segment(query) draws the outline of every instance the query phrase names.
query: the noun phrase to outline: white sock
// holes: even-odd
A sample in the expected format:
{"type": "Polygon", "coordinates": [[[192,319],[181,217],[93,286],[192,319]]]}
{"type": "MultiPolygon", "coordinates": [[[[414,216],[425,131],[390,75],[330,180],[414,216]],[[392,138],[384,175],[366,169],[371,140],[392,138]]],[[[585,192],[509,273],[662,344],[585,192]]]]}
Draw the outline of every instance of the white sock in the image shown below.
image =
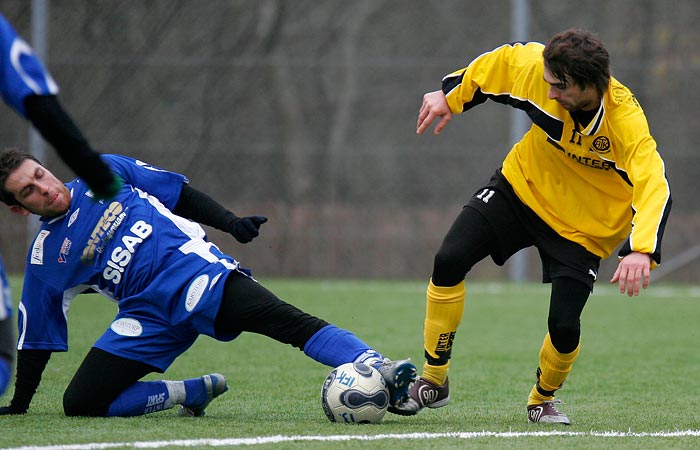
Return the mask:
{"type": "Polygon", "coordinates": [[[184,403],[186,399],[186,393],[184,381],[177,381],[163,380],[169,393],[169,397],[166,401],[167,407],[171,407],[175,405],[184,403]]]}
{"type": "Polygon", "coordinates": [[[373,350],[367,350],[358,356],[353,362],[358,363],[363,363],[371,367],[377,368],[377,367],[382,365],[385,359],[382,355],[377,352],[373,350]]]}

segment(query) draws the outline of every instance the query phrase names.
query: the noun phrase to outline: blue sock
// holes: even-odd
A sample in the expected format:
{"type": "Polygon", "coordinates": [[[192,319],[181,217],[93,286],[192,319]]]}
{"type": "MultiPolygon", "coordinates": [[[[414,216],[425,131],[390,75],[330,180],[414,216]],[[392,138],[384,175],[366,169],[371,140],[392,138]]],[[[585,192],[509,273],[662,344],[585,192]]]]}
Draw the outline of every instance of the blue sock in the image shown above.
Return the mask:
{"type": "Polygon", "coordinates": [[[204,403],[208,400],[208,396],[206,386],[203,381],[202,376],[198,378],[190,379],[182,381],[184,384],[185,398],[182,403],[190,407],[196,407],[204,403]]]}
{"type": "Polygon", "coordinates": [[[304,347],[304,354],[321,363],[331,367],[336,367],[342,364],[355,361],[362,354],[369,353],[376,354],[378,358],[382,358],[373,349],[348,330],[341,329],[334,325],[327,325],[311,337],[304,347]]]}
{"type": "Polygon", "coordinates": [[[171,388],[168,384],[173,382],[159,381],[149,381],[145,382],[136,382],[125,390],[113,401],[108,410],[107,417],[127,417],[138,416],[167,409],[174,406],[175,402],[171,398],[171,388]]]}
{"type": "Polygon", "coordinates": [[[11,377],[10,364],[4,359],[0,357],[0,397],[4,393],[9,383],[11,377]]]}

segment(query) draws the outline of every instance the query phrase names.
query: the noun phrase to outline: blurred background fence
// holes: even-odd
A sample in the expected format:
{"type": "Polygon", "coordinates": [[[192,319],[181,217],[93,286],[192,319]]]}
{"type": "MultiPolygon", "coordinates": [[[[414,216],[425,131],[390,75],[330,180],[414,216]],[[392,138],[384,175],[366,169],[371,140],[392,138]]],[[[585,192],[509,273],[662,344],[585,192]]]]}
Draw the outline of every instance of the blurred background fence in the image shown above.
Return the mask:
{"type": "MultiPolygon", "coordinates": [[[[46,63],[61,88],[60,98],[95,147],[101,151],[123,153],[187,175],[194,187],[209,193],[240,215],[261,214],[270,218],[256,242],[242,246],[225,234],[211,230],[210,238],[261,276],[427,279],[438,244],[464,202],[494,172],[509,149],[512,109],[489,103],[454,119],[440,137],[415,135],[415,123],[423,93],[440,88],[440,77],[467,64],[471,59],[511,39],[511,0],[47,0],[46,63]]],[[[611,54],[613,74],[633,91],[645,110],[672,183],[674,204],[664,243],[664,261],[676,261],[663,277],[675,281],[697,281],[700,269],[695,259],[700,223],[697,108],[700,104],[700,8],[695,0],[661,2],[650,0],[589,1],[529,0],[529,39],[545,42],[552,33],[574,26],[585,26],[600,35],[611,54]]],[[[7,212],[0,214],[0,250],[11,272],[22,272],[28,239],[26,221],[7,212]]],[[[0,109],[0,141],[3,147],[28,147],[29,126],[7,107],[0,109]]],[[[32,1],[0,0],[0,10],[31,44],[32,1]]],[[[488,261],[474,268],[473,277],[498,280],[508,274],[488,261]]],[[[541,272],[535,252],[526,255],[526,278],[538,280],[541,272]]],[[[63,177],[72,176],[49,148],[47,162],[63,177]]],[[[602,280],[610,279],[614,258],[603,263],[602,280]]]]}

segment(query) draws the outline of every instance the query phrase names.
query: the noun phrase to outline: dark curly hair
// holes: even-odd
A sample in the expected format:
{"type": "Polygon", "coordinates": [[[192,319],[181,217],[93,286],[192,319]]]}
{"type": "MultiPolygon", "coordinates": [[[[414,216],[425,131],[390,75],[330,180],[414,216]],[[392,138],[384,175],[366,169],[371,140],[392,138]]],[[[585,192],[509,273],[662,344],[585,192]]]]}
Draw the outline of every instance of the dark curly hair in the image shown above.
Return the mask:
{"type": "Polygon", "coordinates": [[[5,149],[0,156],[0,200],[10,206],[21,204],[15,199],[14,195],[6,190],[5,186],[7,179],[13,171],[17,169],[25,160],[30,159],[35,161],[41,165],[40,161],[35,157],[29,153],[23,152],[15,148],[5,149]]]}
{"type": "Polygon", "coordinates": [[[546,44],[543,54],[545,67],[558,79],[566,82],[570,81],[582,88],[594,85],[601,97],[608,87],[610,78],[609,54],[598,37],[590,31],[580,28],[573,28],[554,35],[546,44]]]}

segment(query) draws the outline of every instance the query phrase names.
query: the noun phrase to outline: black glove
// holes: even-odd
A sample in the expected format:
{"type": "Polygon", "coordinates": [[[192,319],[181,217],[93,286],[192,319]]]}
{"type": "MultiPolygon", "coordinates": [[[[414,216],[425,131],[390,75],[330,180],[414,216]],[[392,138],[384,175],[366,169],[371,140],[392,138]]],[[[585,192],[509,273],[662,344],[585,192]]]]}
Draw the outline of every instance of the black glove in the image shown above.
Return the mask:
{"type": "Polygon", "coordinates": [[[261,216],[251,216],[247,217],[237,217],[229,223],[228,232],[232,235],[241,243],[247,243],[251,241],[259,235],[259,229],[261,225],[268,221],[267,217],[261,216]]]}
{"type": "Polygon", "coordinates": [[[32,399],[40,383],[42,374],[50,358],[52,352],[47,350],[18,350],[17,355],[16,378],[14,395],[9,406],[0,407],[0,415],[14,415],[25,414],[28,410],[32,399]]]}
{"type": "Polygon", "coordinates": [[[78,164],[74,163],[71,167],[89,186],[97,200],[106,199],[110,199],[116,195],[123,185],[123,182],[120,177],[115,175],[104,161],[102,161],[98,154],[94,152],[94,157],[85,158],[78,164]]]}
{"type": "Polygon", "coordinates": [[[12,404],[8,406],[0,407],[0,416],[3,415],[17,415],[26,414],[27,410],[27,408],[22,409],[17,407],[12,406],[12,404]]]}

